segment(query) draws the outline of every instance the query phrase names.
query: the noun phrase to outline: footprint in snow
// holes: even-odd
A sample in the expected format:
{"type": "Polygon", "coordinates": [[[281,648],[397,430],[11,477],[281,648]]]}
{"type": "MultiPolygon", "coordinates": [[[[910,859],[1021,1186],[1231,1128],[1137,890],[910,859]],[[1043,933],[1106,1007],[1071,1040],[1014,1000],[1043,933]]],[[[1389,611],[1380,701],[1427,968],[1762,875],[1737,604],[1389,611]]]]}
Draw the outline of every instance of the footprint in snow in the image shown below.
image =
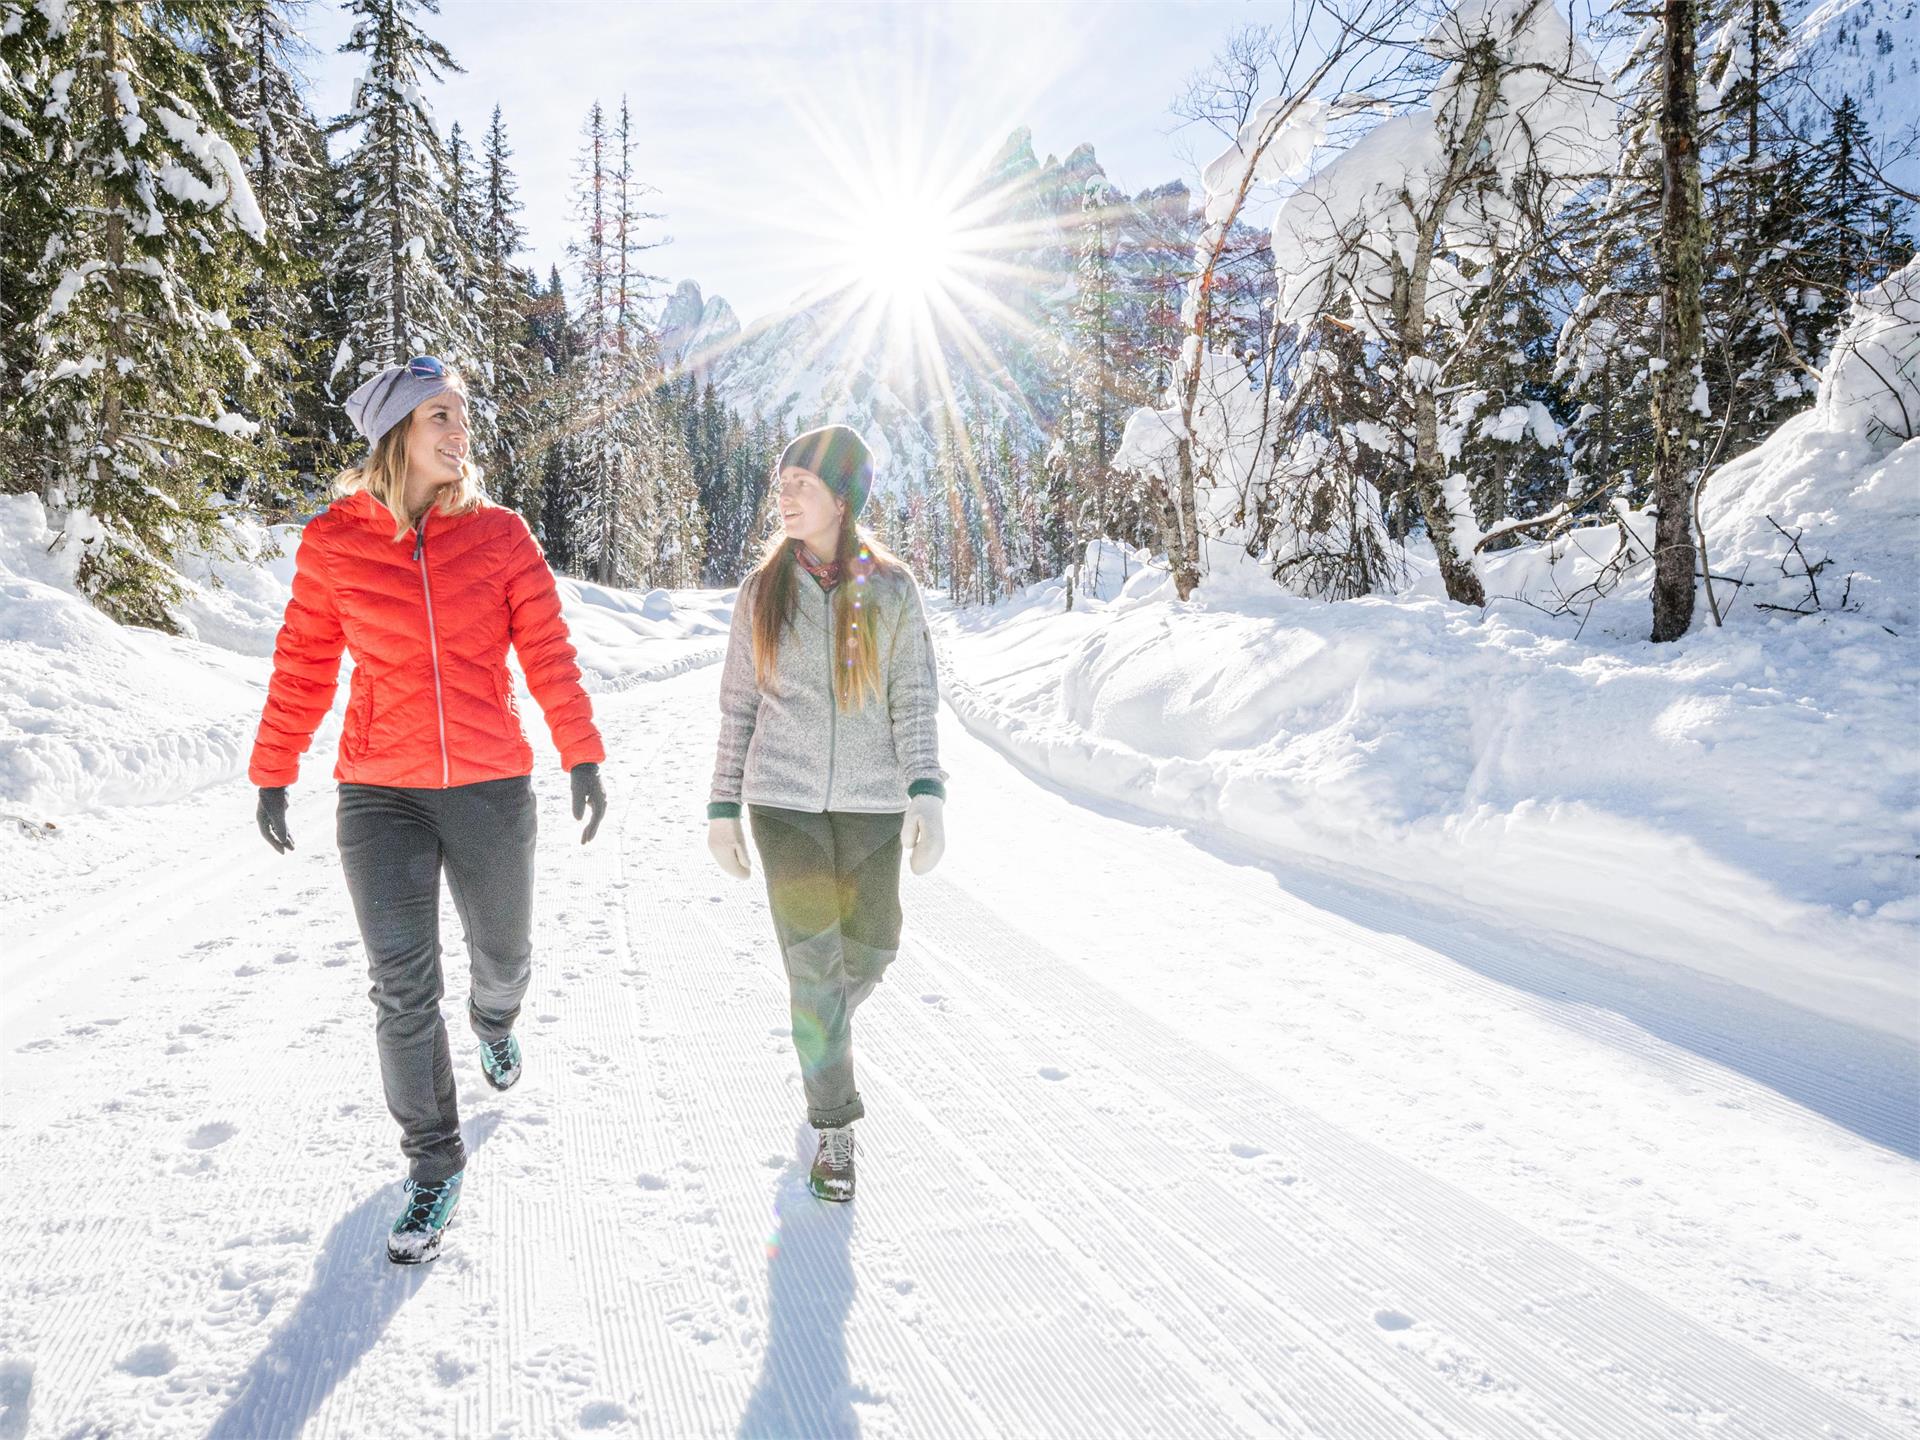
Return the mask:
{"type": "Polygon", "coordinates": [[[163,1342],[150,1342],[136,1347],[120,1359],[117,1368],[134,1375],[144,1377],[156,1377],[170,1372],[177,1365],[177,1358],[171,1348],[163,1342]]]}
{"type": "Polygon", "coordinates": [[[1259,1158],[1268,1153],[1264,1148],[1243,1142],[1234,1142],[1229,1145],[1230,1152],[1240,1158],[1250,1160],[1259,1158]]]}
{"type": "Polygon", "coordinates": [[[1052,1081],[1060,1081],[1068,1078],[1069,1072],[1052,1066],[1046,1066],[1039,1069],[1038,1073],[1040,1077],[1052,1081]]]}
{"type": "Polygon", "coordinates": [[[450,1388],[457,1386],[477,1368],[475,1364],[461,1357],[443,1352],[436,1354],[433,1364],[436,1378],[443,1387],[450,1388]]]}
{"type": "Polygon", "coordinates": [[[1415,1322],[1413,1318],[1398,1310],[1384,1309],[1374,1312],[1374,1321],[1381,1329],[1389,1331],[1401,1331],[1411,1328],[1415,1322]]]}
{"type": "Polygon", "coordinates": [[[286,964],[295,962],[300,957],[293,951],[283,951],[276,954],[273,958],[273,964],[286,964]]]}
{"type": "Polygon", "coordinates": [[[601,1400],[588,1403],[580,1412],[578,1423],[583,1429],[605,1429],[622,1424],[631,1418],[623,1406],[611,1401],[601,1400]]]}
{"type": "Polygon", "coordinates": [[[197,1127],[186,1141],[187,1148],[197,1150],[208,1150],[225,1143],[238,1133],[238,1127],[228,1122],[210,1122],[197,1127]]]}

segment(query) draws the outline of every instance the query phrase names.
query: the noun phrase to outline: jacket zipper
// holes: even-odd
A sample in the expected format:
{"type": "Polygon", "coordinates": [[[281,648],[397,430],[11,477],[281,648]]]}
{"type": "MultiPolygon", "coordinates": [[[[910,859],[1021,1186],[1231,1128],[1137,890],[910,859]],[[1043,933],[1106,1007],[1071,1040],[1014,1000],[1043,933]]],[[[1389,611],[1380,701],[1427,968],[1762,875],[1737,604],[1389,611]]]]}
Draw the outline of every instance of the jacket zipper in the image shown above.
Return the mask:
{"type": "Polygon", "coordinates": [[[442,760],[443,788],[450,787],[450,765],[447,745],[443,690],[435,627],[431,589],[424,552],[426,514],[423,513],[416,527],[416,542],[414,557],[419,567],[426,609],[434,684],[440,749],[442,760]]]}
{"type": "Polygon", "coordinates": [[[827,674],[827,696],[830,724],[826,793],[823,803],[823,811],[830,811],[837,735],[837,678],[834,662],[834,636],[831,592],[821,589],[825,609],[825,630],[828,665],[827,674]]]}

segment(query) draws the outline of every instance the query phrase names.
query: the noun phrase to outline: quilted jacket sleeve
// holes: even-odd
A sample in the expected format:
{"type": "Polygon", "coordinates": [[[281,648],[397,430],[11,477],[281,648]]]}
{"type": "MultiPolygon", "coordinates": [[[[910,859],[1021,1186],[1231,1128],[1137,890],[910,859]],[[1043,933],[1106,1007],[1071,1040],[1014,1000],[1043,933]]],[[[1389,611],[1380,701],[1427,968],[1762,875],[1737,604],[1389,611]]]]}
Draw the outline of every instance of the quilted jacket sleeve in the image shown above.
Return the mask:
{"type": "Polygon", "coordinates": [[[720,684],[721,725],[716,747],[716,760],[710,792],[708,818],[737,818],[740,814],[746,754],[757,722],[761,696],[755,672],[752,645],[754,583],[749,580],[738,587],[720,684]]]}
{"type": "Polygon", "coordinates": [[[252,751],[248,773],[253,784],[263,787],[290,786],[297,778],[299,760],[331,706],[336,692],[344,638],[332,587],[325,573],[322,547],[311,534],[304,534],[296,552],[292,592],[276,640],[267,699],[252,751]]]}
{"type": "Polygon", "coordinates": [[[897,757],[908,784],[909,797],[929,793],[944,798],[947,774],[939,764],[937,730],[939,691],[937,659],[919,590],[911,575],[906,574],[891,602],[899,608],[887,668],[887,697],[897,757]]]}
{"type": "Polygon", "coordinates": [[[511,546],[507,564],[506,594],[510,613],[509,634],[531,692],[542,709],[564,769],[605,760],[605,749],[593,720],[590,700],[581,684],[581,673],[562,613],[554,577],[524,520],[514,513],[511,517],[511,546]]]}

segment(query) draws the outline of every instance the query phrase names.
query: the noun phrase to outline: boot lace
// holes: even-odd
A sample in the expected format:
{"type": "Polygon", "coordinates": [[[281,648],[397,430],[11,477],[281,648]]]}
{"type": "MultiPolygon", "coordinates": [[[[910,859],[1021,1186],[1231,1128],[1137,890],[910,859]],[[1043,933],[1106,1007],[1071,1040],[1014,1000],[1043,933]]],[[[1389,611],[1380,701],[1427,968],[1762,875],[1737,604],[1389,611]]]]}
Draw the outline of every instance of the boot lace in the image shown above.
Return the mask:
{"type": "Polygon", "coordinates": [[[843,1169],[852,1164],[854,1157],[854,1135],[852,1127],[830,1127],[821,1132],[824,1159],[829,1166],[836,1169],[843,1169]]]}
{"type": "Polygon", "coordinates": [[[434,1184],[414,1183],[409,1193],[411,1197],[399,1228],[414,1230],[430,1228],[434,1213],[446,1198],[454,1182],[449,1180],[434,1184]]]}

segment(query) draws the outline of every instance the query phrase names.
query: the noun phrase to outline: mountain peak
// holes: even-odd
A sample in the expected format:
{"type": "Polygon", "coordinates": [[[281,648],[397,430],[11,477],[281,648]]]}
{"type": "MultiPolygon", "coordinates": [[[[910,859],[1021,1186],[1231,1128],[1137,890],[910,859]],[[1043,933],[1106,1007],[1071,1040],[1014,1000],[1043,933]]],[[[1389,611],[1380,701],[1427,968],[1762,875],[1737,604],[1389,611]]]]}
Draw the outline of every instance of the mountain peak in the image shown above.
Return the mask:
{"type": "Polygon", "coordinates": [[[1019,126],[1012,131],[983,169],[989,179],[998,179],[1010,172],[1029,172],[1040,168],[1032,148],[1032,133],[1028,126],[1019,126]]]}

